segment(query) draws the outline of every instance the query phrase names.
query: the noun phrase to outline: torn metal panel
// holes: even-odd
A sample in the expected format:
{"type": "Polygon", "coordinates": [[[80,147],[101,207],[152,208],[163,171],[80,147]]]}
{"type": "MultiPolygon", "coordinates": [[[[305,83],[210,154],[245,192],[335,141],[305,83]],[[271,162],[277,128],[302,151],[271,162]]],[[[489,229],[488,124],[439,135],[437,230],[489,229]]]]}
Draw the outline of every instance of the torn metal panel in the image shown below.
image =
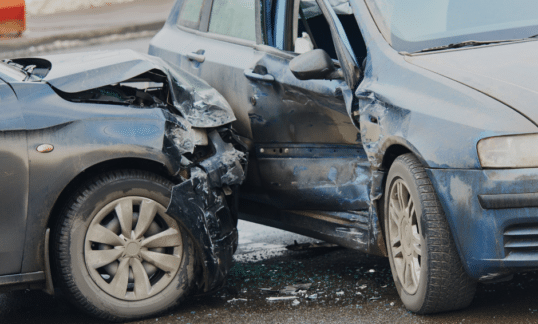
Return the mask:
{"type": "Polygon", "coordinates": [[[171,199],[167,212],[181,220],[191,233],[201,255],[203,271],[203,277],[199,288],[205,292],[218,288],[221,284],[232,264],[232,257],[238,242],[237,230],[235,226],[235,220],[226,202],[224,188],[241,184],[245,177],[243,166],[247,158],[246,154],[235,149],[232,144],[224,142],[218,132],[213,131],[208,135],[215,152],[213,156],[199,163],[190,169],[190,178],[173,188],[171,199]]]}

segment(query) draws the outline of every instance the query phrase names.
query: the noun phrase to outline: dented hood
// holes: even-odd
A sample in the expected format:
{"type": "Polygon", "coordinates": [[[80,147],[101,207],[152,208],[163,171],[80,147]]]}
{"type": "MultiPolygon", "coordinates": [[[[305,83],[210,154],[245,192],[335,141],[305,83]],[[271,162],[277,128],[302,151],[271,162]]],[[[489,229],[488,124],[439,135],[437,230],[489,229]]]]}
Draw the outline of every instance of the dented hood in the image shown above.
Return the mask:
{"type": "Polygon", "coordinates": [[[43,79],[53,87],[63,92],[71,93],[80,92],[122,82],[133,78],[151,70],[157,69],[167,74],[174,97],[174,105],[194,127],[204,128],[217,127],[235,121],[235,117],[233,111],[223,96],[205,82],[183,70],[173,68],[160,58],[143,54],[130,50],[123,50],[119,51],[103,51],[45,56],[40,58],[48,60],[51,64],[51,69],[43,79]]]}
{"type": "Polygon", "coordinates": [[[538,41],[526,41],[523,42],[481,47],[477,47],[405,57],[406,61],[466,85],[498,100],[511,107],[534,122],[538,124],[538,107],[535,103],[538,99],[538,61],[535,56],[538,51],[538,41]]]}

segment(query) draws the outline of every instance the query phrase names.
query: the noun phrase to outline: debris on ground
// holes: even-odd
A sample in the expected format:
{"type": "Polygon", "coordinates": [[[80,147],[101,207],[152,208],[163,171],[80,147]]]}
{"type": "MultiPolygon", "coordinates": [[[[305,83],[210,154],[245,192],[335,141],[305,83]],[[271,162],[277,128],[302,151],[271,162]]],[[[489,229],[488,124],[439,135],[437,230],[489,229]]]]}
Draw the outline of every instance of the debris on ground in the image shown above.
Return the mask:
{"type": "Polygon", "coordinates": [[[266,300],[269,301],[281,301],[297,299],[297,297],[293,296],[285,296],[281,297],[267,297],[266,300]]]}
{"type": "Polygon", "coordinates": [[[292,295],[296,295],[303,291],[306,293],[306,291],[310,288],[312,284],[310,283],[306,283],[308,284],[296,284],[291,286],[287,286],[284,288],[279,290],[279,291],[281,294],[292,295]]]}
{"type": "Polygon", "coordinates": [[[231,303],[239,301],[244,301],[244,302],[248,301],[248,299],[240,298],[233,298],[233,299],[226,301],[229,303],[231,303]]]}

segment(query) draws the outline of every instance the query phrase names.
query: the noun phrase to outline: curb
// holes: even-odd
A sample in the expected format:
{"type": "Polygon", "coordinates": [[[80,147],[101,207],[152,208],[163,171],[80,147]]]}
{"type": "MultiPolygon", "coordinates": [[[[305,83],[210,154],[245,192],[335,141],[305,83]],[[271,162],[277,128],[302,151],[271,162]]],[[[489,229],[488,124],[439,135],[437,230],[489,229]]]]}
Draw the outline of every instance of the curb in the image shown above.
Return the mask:
{"type": "Polygon", "coordinates": [[[10,40],[4,40],[0,41],[2,46],[2,52],[9,52],[18,51],[42,45],[51,44],[59,40],[66,41],[72,41],[77,40],[81,41],[108,36],[125,34],[130,33],[137,33],[145,31],[158,31],[165,25],[165,20],[157,22],[132,26],[133,25],[97,30],[93,30],[85,32],[60,34],[59,35],[37,39],[29,39],[25,40],[17,39],[12,41],[10,40]]]}

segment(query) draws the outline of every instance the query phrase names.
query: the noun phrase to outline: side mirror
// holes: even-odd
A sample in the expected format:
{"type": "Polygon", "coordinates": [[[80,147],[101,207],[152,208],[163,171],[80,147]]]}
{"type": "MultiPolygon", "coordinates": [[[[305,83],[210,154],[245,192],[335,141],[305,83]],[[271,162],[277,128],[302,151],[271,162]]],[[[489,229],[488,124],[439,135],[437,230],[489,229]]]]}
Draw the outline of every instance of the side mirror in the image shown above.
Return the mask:
{"type": "Polygon", "coordinates": [[[291,60],[289,64],[289,68],[295,77],[300,80],[321,79],[339,79],[339,74],[337,72],[332,60],[328,54],[322,49],[316,49],[300,55],[291,60]]]}

